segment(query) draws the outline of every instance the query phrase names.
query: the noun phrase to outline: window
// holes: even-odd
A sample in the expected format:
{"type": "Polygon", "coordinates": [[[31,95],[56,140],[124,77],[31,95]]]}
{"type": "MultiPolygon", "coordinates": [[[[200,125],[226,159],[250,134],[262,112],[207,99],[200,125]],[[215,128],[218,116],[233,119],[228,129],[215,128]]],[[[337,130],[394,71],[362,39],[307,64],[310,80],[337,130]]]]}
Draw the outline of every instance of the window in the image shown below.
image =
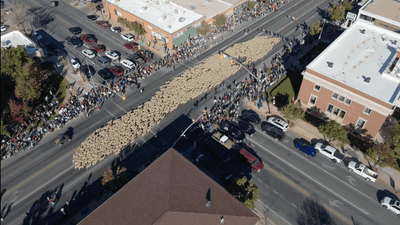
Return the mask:
{"type": "Polygon", "coordinates": [[[122,16],[122,13],[118,11],[115,9],[114,8],[115,15],[122,16]]]}
{"type": "Polygon", "coordinates": [[[314,86],[314,90],[319,91],[320,91],[321,87],[319,85],[315,84],[314,86]]]}
{"type": "Polygon", "coordinates": [[[346,98],[345,100],[345,104],[348,105],[350,105],[352,101],[352,100],[346,98]]]}
{"type": "Polygon", "coordinates": [[[329,103],[327,110],[328,113],[332,113],[334,106],[330,104],[329,103]]]}
{"type": "Polygon", "coordinates": [[[311,96],[309,102],[310,104],[315,105],[317,100],[317,97],[312,95],[311,96]]]}
{"type": "Polygon", "coordinates": [[[357,128],[363,129],[366,123],[366,120],[365,120],[361,118],[360,117],[356,125],[357,128]]]}
{"type": "Polygon", "coordinates": [[[346,111],[342,110],[341,111],[339,115],[339,118],[343,119],[345,117],[346,113],[346,111]]]}
{"type": "Polygon", "coordinates": [[[338,99],[339,101],[344,102],[345,99],[346,98],[340,95],[338,99]]]}
{"type": "Polygon", "coordinates": [[[372,111],[372,110],[366,107],[365,107],[363,111],[365,114],[370,115],[372,111]]]}
{"type": "Polygon", "coordinates": [[[336,117],[337,116],[340,110],[339,108],[335,107],[333,111],[333,113],[336,117]]]}
{"type": "Polygon", "coordinates": [[[332,98],[337,99],[339,95],[338,94],[333,92],[332,97],[332,98]]]}

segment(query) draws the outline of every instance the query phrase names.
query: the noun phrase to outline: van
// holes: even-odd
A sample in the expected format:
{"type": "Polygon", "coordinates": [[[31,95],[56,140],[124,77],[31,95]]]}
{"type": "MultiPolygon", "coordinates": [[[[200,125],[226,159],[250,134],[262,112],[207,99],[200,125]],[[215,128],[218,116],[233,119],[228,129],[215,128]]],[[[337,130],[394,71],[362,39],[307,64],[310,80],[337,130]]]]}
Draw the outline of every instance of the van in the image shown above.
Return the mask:
{"type": "Polygon", "coordinates": [[[111,61],[108,57],[102,56],[98,58],[97,57],[97,62],[101,63],[99,64],[103,66],[104,66],[108,65],[111,61]]]}

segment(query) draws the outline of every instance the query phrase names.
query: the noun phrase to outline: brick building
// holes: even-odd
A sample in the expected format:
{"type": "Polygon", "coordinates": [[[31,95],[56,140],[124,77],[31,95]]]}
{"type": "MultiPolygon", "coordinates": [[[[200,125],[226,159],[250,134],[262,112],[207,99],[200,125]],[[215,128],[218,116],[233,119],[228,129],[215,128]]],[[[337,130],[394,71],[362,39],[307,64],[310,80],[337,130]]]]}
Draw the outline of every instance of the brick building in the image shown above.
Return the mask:
{"type": "Polygon", "coordinates": [[[153,40],[156,39],[165,42],[168,48],[172,48],[173,44],[176,45],[185,41],[189,35],[196,35],[196,28],[200,27],[202,21],[210,22],[213,21],[213,17],[219,14],[228,14],[232,12],[233,8],[246,0],[228,0],[224,1],[218,0],[134,0],[108,0],[103,2],[104,6],[104,10],[108,17],[115,21],[120,17],[124,18],[131,22],[136,21],[141,24],[146,31],[145,37],[153,40]]]}
{"type": "Polygon", "coordinates": [[[351,128],[357,132],[365,132],[375,138],[387,117],[391,115],[400,104],[400,64],[399,60],[400,54],[400,2],[392,0],[377,0],[368,2],[359,10],[358,20],[353,24],[339,37],[332,43],[316,58],[308,65],[303,73],[303,79],[298,97],[304,107],[325,113],[327,117],[351,128]]]}

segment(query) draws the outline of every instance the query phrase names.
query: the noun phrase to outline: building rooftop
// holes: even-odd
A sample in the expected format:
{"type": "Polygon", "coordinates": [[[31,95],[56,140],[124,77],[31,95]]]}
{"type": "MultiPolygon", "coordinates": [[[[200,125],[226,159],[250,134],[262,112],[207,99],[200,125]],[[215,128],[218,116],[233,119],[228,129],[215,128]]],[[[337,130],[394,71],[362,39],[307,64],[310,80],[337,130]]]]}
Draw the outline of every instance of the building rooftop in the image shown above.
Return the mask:
{"type": "Polygon", "coordinates": [[[79,225],[102,225],[111,224],[126,225],[131,224],[150,225],[154,224],[163,225],[188,225],[221,224],[221,219],[223,215],[225,224],[234,225],[254,225],[259,219],[255,214],[245,207],[245,205],[236,199],[217,183],[200,170],[174,149],[170,149],[161,156],[120,190],[79,223],[79,225]],[[206,206],[207,200],[210,200],[210,205],[206,206]]]}
{"type": "Polygon", "coordinates": [[[332,43],[315,59],[307,66],[307,68],[338,81],[376,98],[393,105],[398,98],[400,89],[400,71],[399,62],[395,60],[400,50],[400,34],[388,30],[374,25],[362,20],[358,20],[350,27],[338,38],[332,43]],[[395,66],[392,71],[389,71],[393,63],[395,66]]]}
{"type": "Polygon", "coordinates": [[[11,47],[23,46],[29,56],[30,55],[36,53],[39,49],[37,45],[27,37],[19,31],[12,31],[8,33],[1,36],[1,48],[6,47],[13,46],[11,47]]]}
{"type": "Polygon", "coordinates": [[[400,22],[400,2],[396,0],[374,0],[368,3],[367,3],[363,9],[365,11],[393,20],[397,22],[400,22]]]}
{"type": "Polygon", "coordinates": [[[232,7],[233,5],[231,4],[226,1],[215,0],[211,0],[207,1],[208,0],[172,0],[172,2],[184,7],[189,10],[191,10],[201,15],[205,15],[206,19],[207,20],[219,14],[232,7]]]}
{"type": "Polygon", "coordinates": [[[134,15],[149,23],[154,25],[170,34],[174,33],[179,30],[183,28],[204,17],[205,16],[185,8],[175,3],[168,0],[123,0],[115,1],[109,0],[109,2],[134,15]]]}

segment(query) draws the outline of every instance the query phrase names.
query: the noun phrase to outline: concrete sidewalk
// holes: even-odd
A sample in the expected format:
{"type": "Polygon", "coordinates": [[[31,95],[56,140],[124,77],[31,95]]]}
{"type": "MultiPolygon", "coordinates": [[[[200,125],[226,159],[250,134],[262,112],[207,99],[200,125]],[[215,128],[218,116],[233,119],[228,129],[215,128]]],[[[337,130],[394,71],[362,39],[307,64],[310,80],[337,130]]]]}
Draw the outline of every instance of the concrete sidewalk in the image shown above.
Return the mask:
{"type": "MultiPolygon", "coordinates": [[[[386,186],[385,188],[391,191],[400,197],[400,171],[394,169],[390,167],[381,167],[377,165],[376,168],[379,175],[377,179],[385,185],[378,185],[381,186],[386,186]]],[[[324,139],[323,135],[319,133],[318,128],[298,118],[294,123],[295,125],[291,128],[288,129],[298,136],[302,137],[307,140],[311,141],[313,139],[324,139]]],[[[269,112],[267,104],[263,104],[263,106],[258,110],[254,103],[255,102],[245,101],[246,106],[260,114],[263,120],[263,115],[267,116],[272,115],[277,115],[283,117],[276,107],[272,105],[269,106],[272,113],[267,113],[269,112]]],[[[364,154],[360,151],[352,148],[351,146],[347,144],[342,148],[337,147],[342,153],[344,148],[347,150],[346,157],[353,157],[358,159],[358,160],[366,165],[369,165],[369,162],[364,158],[364,154]]],[[[372,161],[370,165],[375,165],[372,161]]]]}

